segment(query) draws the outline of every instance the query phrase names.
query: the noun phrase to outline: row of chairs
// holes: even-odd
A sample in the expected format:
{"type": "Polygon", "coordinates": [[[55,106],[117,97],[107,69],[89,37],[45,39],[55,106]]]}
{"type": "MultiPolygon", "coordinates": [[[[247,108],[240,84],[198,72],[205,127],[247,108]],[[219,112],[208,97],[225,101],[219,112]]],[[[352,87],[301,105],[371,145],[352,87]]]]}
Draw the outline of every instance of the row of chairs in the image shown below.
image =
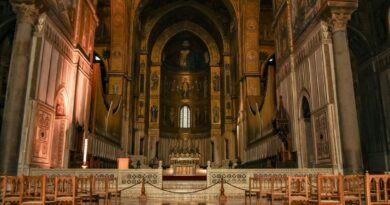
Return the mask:
{"type": "Polygon", "coordinates": [[[249,203],[251,203],[252,196],[256,196],[256,204],[259,204],[260,198],[267,198],[272,205],[278,200],[285,201],[290,205],[294,202],[321,204],[341,204],[343,205],[348,203],[361,205],[364,199],[366,205],[390,204],[390,175],[371,175],[367,173],[364,175],[350,175],[346,176],[338,175],[319,175],[315,178],[310,178],[307,176],[265,176],[251,177],[249,181],[249,190],[245,190],[245,205],[249,196],[249,203]]]}
{"type": "Polygon", "coordinates": [[[36,205],[67,203],[74,205],[80,202],[98,203],[100,199],[104,199],[104,204],[107,205],[111,203],[111,198],[120,199],[121,192],[118,189],[118,182],[117,178],[113,177],[83,176],[78,177],[74,176],[55,176],[51,177],[43,176],[0,176],[0,197],[2,205],[11,204],[27,205],[32,204],[36,205]]]}

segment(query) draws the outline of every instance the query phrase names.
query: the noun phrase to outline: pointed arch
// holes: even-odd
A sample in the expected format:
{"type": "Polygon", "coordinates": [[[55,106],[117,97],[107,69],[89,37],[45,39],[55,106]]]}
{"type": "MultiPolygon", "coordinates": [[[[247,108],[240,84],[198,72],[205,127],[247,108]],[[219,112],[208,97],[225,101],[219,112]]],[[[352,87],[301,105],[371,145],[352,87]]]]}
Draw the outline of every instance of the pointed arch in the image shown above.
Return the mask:
{"type": "Polygon", "coordinates": [[[62,87],[57,91],[55,99],[55,106],[56,116],[68,116],[69,100],[66,90],[64,87],[62,87]]]}
{"type": "Polygon", "coordinates": [[[184,6],[187,6],[192,8],[198,11],[204,15],[211,20],[216,28],[218,29],[220,37],[221,37],[224,46],[227,40],[225,35],[224,37],[224,33],[222,24],[223,23],[218,20],[218,16],[214,11],[207,7],[195,1],[184,1],[174,4],[170,4],[161,8],[160,8],[158,12],[155,13],[158,14],[154,16],[146,22],[145,27],[142,32],[142,36],[143,36],[141,44],[141,49],[145,51],[149,48],[151,42],[150,41],[150,36],[152,32],[153,29],[163,17],[174,10],[184,6]]]}
{"type": "Polygon", "coordinates": [[[189,21],[183,21],[173,25],[169,27],[161,33],[153,47],[151,55],[151,60],[153,65],[161,65],[162,53],[165,46],[169,40],[177,34],[186,31],[190,32],[196,35],[207,45],[210,55],[210,66],[219,66],[220,60],[220,53],[217,44],[213,38],[205,29],[198,25],[189,21]]]}
{"type": "Polygon", "coordinates": [[[50,168],[61,168],[66,167],[66,157],[68,150],[66,150],[67,132],[68,127],[69,107],[69,100],[67,92],[65,87],[60,87],[56,93],[54,109],[55,110],[54,129],[51,142],[52,142],[51,149],[52,147],[51,154],[51,159],[50,168]]]}

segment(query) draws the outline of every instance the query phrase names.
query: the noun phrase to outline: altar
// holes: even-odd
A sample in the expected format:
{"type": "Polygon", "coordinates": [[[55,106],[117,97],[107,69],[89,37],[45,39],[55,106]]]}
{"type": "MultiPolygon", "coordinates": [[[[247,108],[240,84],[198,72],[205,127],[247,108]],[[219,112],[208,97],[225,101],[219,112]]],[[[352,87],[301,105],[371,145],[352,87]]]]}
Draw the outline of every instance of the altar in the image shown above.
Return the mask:
{"type": "Polygon", "coordinates": [[[173,169],[173,175],[176,176],[192,176],[196,175],[196,169],[199,168],[200,158],[200,154],[196,152],[187,153],[189,152],[185,153],[171,153],[169,156],[170,167],[173,169]]]}
{"type": "Polygon", "coordinates": [[[170,162],[171,166],[172,167],[174,172],[173,174],[176,176],[189,176],[196,175],[196,170],[199,166],[200,157],[196,156],[174,156],[170,158],[170,162]]]}

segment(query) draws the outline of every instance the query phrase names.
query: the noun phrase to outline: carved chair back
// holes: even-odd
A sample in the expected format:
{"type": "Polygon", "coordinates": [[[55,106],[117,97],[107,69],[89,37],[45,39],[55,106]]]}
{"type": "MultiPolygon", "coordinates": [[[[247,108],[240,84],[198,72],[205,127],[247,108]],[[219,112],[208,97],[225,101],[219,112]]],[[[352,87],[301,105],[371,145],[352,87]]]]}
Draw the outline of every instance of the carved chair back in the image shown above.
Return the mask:
{"type": "Polygon", "coordinates": [[[75,205],[79,198],[76,198],[76,177],[74,176],[56,176],[55,179],[55,201],[59,203],[63,203],[67,202],[73,204],[71,205],[75,205]]]}
{"type": "Polygon", "coordinates": [[[389,201],[390,189],[390,175],[371,175],[367,172],[365,175],[365,186],[366,204],[368,205],[385,204],[389,204],[390,200],[389,201]]]}
{"type": "Polygon", "coordinates": [[[362,175],[346,175],[348,176],[343,176],[344,196],[345,201],[348,202],[354,202],[360,205],[362,202],[362,193],[364,193],[364,176],[362,175]]]}
{"type": "Polygon", "coordinates": [[[288,176],[287,189],[287,196],[288,204],[291,205],[293,201],[304,202],[308,202],[309,198],[309,188],[308,177],[306,176],[288,176]]]}
{"type": "Polygon", "coordinates": [[[46,195],[46,176],[24,176],[23,179],[23,190],[22,195],[21,204],[44,204],[47,202],[46,195]]]}
{"type": "Polygon", "coordinates": [[[271,188],[271,192],[267,192],[267,195],[271,202],[271,205],[273,205],[275,200],[282,200],[285,198],[287,190],[287,177],[282,175],[274,175],[276,176],[272,176],[271,180],[272,180],[271,188]]]}
{"type": "Polygon", "coordinates": [[[88,200],[90,204],[91,203],[93,199],[93,195],[92,193],[93,187],[92,182],[93,184],[93,177],[91,176],[80,176],[76,178],[77,182],[77,187],[76,191],[77,193],[77,197],[83,198],[81,199],[83,200],[88,200]]]}
{"type": "Polygon", "coordinates": [[[309,201],[315,202],[319,204],[344,204],[343,176],[339,175],[318,175],[317,180],[317,189],[316,198],[309,201]]]}
{"type": "Polygon", "coordinates": [[[245,204],[247,204],[247,197],[249,197],[250,203],[251,205],[251,198],[253,194],[255,194],[257,198],[259,196],[261,189],[261,177],[257,176],[254,177],[250,177],[249,180],[249,185],[248,190],[245,190],[245,204]]]}
{"type": "Polygon", "coordinates": [[[45,192],[46,194],[46,198],[49,200],[54,201],[55,197],[55,176],[47,176],[46,179],[46,188],[45,192]]]}
{"type": "Polygon", "coordinates": [[[22,196],[23,192],[23,176],[5,176],[3,179],[3,187],[2,204],[5,205],[7,202],[12,203],[21,203],[22,196]]]}
{"type": "Polygon", "coordinates": [[[100,198],[104,199],[104,204],[108,204],[108,202],[110,195],[108,188],[108,177],[104,176],[93,176],[93,185],[92,194],[98,198],[99,200],[100,198]]]}

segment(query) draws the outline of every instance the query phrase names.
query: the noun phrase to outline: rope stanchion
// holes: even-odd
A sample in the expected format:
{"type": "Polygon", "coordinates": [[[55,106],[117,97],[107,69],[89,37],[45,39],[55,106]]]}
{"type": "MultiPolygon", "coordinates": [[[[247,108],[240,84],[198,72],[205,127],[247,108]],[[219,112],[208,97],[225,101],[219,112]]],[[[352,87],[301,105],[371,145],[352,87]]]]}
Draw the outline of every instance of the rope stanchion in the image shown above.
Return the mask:
{"type": "Polygon", "coordinates": [[[143,178],[142,181],[141,194],[139,198],[139,200],[141,203],[146,201],[147,200],[145,188],[145,178],[143,178]]]}
{"type": "Polygon", "coordinates": [[[224,189],[224,179],[225,178],[221,177],[221,181],[220,194],[219,199],[220,203],[225,203],[227,199],[227,198],[224,193],[225,192],[224,189]]]}

